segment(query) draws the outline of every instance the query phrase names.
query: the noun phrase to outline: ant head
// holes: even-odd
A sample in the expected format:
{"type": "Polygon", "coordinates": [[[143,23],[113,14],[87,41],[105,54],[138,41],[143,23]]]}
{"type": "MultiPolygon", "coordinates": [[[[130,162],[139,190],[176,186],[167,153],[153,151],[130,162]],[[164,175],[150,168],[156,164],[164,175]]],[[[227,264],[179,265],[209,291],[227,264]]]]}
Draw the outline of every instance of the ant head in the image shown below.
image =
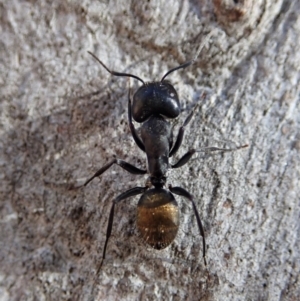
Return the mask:
{"type": "Polygon", "coordinates": [[[141,123],[148,119],[152,115],[162,115],[168,118],[176,118],[180,113],[181,109],[179,100],[177,92],[171,83],[167,81],[161,82],[154,82],[148,83],[140,87],[135,93],[133,97],[132,111],[132,115],[135,121],[141,123]]]}
{"type": "Polygon", "coordinates": [[[170,70],[162,77],[161,81],[157,82],[145,83],[142,79],[135,75],[131,74],[112,71],[106,67],[104,63],[97,58],[92,52],[87,52],[96,60],[110,73],[116,76],[120,76],[131,77],[136,79],[143,83],[143,84],[136,92],[133,97],[132,112],[133,119],[137,122],[141,123],[148,119],[152,115],[162,115],[168,118],[176,118],[180,113],[181,109],[177,92],[171,83],[165,79],[169,74],[177,70],[186,68],[187,67],[194,63],[195,59],[181,65],[170,70]]]}

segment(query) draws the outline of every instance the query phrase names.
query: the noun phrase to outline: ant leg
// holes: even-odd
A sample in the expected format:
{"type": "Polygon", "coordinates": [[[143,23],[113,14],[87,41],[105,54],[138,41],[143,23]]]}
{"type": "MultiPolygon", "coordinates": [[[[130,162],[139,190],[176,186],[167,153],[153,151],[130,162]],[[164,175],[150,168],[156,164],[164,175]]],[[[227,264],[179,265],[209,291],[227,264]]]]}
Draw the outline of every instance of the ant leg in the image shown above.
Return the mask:
{"type": "Polygon", "coordinates": [[[206,247],[204,231],[201,221],[196,205],[194,201],[194,197],[187,191],[184,189],[180,187],[172,187],[170,184],[169,186],[169,190],[173,193],[177,195],[182,196],[186,198],[192,202],[194,213],[195,213],[198,226],[200,233],[202,237],[203,249],[203,258],[205,265],[206,266],[207,266],[206,257],[206,247]]]}
{"type": "Polygon", "coordinates": [[[113,160],[104,166],[100,169],[90,178],[84,183],[84,187],[85,186],[94,179],[94,178],[99,176],[112,166],[113,164],[117,164],[118,165],[127,171],[132,174],[146,174],[148,170],[140,169],[131,164],[124,161],[120,159],[113,159],[113,160]]]}
{"type": "Polygon", "coordinates": [[[179,159],[178,162],[173,165],[170,166],[173,168],[178,168],[186,164],[190,159],[196,152],[211,152],[216,151],[229,152],[239,150],[239,149],[248,147],[248,145],[245,145],[234,148],[227,148],[229,149],[214,147],[207,147],[199,149],[192,149],[190,150],[179,159]]]}
{"type": "Polygon", "coordinates": [[[173,156],[178,150],[180,147],[182,143],[185,130],[185,128],[188,124],[193,116],[196,106],[195,106],[191,113],[188,115],[183,124],[180,128],[178,133],[176,141],[174,145],[169,153],[169,157],[173,156]]]}
{"type": "Polygon", "coordinates": [[[131,103],[130,95],[130,91],[129,89],[128,98],[128,116],[129,126],[134,140],[140,149],[144,152],[145,152],[145,147],[142,141],[138,135],[135,128],[133,123],[132,120],[131,103]]]}
{"type": "Polygon", "coordinates": [[[176,163],[172,165],[171,163],[171,168],[178,168],[186,164],[195,153],[197,152],[196,149],[192,149],[190,150],[179,159],[177,163],[176,163]]]}
{"type": "Polygon", "coordinates": [[[96,274],[97,276],[102,266],[103,262],[105,258],[108,241],[111,235],[113,223],[114,215],[114,209],[116,204],[123,200],[127,198],[141,194],[145,192],[148,188],[149,187],[137,187],[130,189],[116,197],[113,201],[112,207],[111,208],[109,218],[106,235],[106,238],[103,251],[102,259],[96,274]]]}

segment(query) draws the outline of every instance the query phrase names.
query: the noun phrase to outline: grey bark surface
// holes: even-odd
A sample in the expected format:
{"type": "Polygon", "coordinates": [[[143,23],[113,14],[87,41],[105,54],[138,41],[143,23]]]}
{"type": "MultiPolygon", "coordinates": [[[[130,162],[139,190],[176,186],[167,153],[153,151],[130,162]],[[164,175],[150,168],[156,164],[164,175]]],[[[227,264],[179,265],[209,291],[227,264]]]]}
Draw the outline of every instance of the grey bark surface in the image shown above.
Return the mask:
{"type": "Polygon", "coordinates": [[[0,6],[0,136],[1,183],[0,188],[0,300],[268,300],[300,300],[299,268],[300,122],[299,98],[300,58],[300,2],[291,0],[197,1],[34,1],[1,1],[0,6]],[[194,117],[187,128],[183,145],[176,157],[184,154],[188,149],[209,146],[232,147],[249,143],[249,148],[222,154],[198,154],[185,166],[168,174],[168,183],[183,187],[193,194],[205,229],[207,244],[208,276],[202,258],[202,244],[191,205],[181,198],[175,197],[180,205],[181,225],[177,238],[167,249],[156,251],[146,246],[141,240],[135,226],[135,213],[138,196],[120,203],[116,209],[112,236],[107,248],[107,257],[98,276],[96,271],[101,259],[111,203],[114,197],[133,186],[144,186],[147,176],[132,176],[116,165],[84,188],[80,187],[95,171],[116,156],[142,168],[146,167],[146,158],[133,141],[127,123],[127,93],[130,85],[132,94],[140,82],[111,76],[86,53],[93,51],[111,69],[135,74],[147,81],[159,80],[166,71],[193,58],[200,46],[202,50],[193,66],[168,76],[181,97],[182,113],[175,123],[175,133],[192,108],[197,105],[194,117]]]}

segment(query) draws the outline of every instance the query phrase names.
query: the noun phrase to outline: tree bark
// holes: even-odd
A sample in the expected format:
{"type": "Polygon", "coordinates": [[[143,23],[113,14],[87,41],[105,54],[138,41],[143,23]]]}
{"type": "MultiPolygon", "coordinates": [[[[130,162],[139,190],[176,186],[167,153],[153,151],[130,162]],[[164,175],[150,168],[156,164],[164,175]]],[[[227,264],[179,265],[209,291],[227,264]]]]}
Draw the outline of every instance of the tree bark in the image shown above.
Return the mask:
{"type": "Polygon", "coordinates": [[[28,2],[14,0],[1,2],[0,120],[1,203],[0,300],[269,300],[298,300],[300,293],[299,243],[300,147],[299,77],[300,55],[300,2],[289,0],[231,1],[227,0],[170,2],[166,1],[44,1],[28,2]],[[81,187],[86,179],[115,156],[141,168],[146,168],[146,157],[133,141],[127,121],[127,100],[129,86],[133,95],[141,83],[136,80],[112,76],[86,52],[92,51],[112,70],[134,74],[146,81],[160,80],[167,71],[192,59],[200,52],[193,65],[168,76],[180,96],[182,114],[174,121],[175,133],[195,106],[195,113],[185,132],[183,144],[173,163],[190,149],[211,146],[232,148],[247,144],[247,148],[225,153],[199,153],[186,165],[168,173],[168,183],[188,190],[194,197],[206,236],[207,246],[207,270],[202,259],[202,241],[191,204],[178,196],[181,226],[176,239],[169,247],[161,251],[151,249],[142,242],[135,225],[137,196],[123,201],[116,206],[111,238],[107,247],[107,255],[98,274],[105,240],[110,208],[115,197],[130,188],[145,185],[148,176],[134,176],[115,165],[85,187],[81,187]]]}

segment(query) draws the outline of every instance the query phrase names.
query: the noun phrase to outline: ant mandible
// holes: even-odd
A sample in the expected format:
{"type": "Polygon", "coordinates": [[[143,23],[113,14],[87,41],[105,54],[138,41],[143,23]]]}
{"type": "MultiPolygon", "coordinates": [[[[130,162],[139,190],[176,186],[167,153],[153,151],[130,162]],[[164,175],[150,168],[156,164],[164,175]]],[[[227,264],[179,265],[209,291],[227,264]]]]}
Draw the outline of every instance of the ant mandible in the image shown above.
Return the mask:
{"type": "MultiPolygon", "coordinates": [[[[137,206],[137,227],[145,242],[152,247],[158,250],[163,249],[170,245],[175,238],[177,234],[179,226],[179,214],[178,205],[173,194],[182,196],[191,202],[199,230],[202,237],[203,251],[203,259],[206,267],[206,248],[204,231],[198,211],[193,197],[188,191],[181,187],[173,187],[169,185],[168,190],[164,189],[166,182],[166,174],[169,168],[175,169],[185,165],[196,152],[219,151],[230,151],[246,147],[246,145],[234,148],[226,149],[214,147],[208,147],[200,149],[191,149],[185,154],[174,164],[169,164],[169,158],[173,156],[181,146],[185,130],[193,115],[194,110],[190,113],[179,130],[175,143],[173,143],[172,125],[165,118],[173,119],[179,116],[181,109],[177,92],[171,83],[164,79],[171,73],[177,70],[185,68],[193,64],[196,58],[168,71],[162,78],[161,81],[146,83],[136,75],[112,71],[106,67],[104,63],[100,60],[92,53],[88,52],[96,60],[112,75],[130,77],[137,79],[144,84],[133,94],[133,103],[131,105],[130,90],[128,96],[128,117],[129,125],[133,139],[141,150],[146,153],[147,157],[150,185],[143,187],[134,187],[122,193],[114,199],[111,207],[107,229],[101,264],[98,270],[100,269],[105,258],[107,245],[112,231],[115,205],[124,200],[130,197],[142,194],[137,206]],[[132,117],[137,123],[142,123],[141,128],[141,138],[139,137],[132,121],[132,117]],[[154,188],[150,189],[151,184],[154,188]]],[[[84,187],[95,178],[101,175],[115,163],[127,171],[132,174],[146,174],[147,170],[138,168],[133,165],[122,160],[115,158],[96,172],[95,174],[84,183],[84,187]]]]}

